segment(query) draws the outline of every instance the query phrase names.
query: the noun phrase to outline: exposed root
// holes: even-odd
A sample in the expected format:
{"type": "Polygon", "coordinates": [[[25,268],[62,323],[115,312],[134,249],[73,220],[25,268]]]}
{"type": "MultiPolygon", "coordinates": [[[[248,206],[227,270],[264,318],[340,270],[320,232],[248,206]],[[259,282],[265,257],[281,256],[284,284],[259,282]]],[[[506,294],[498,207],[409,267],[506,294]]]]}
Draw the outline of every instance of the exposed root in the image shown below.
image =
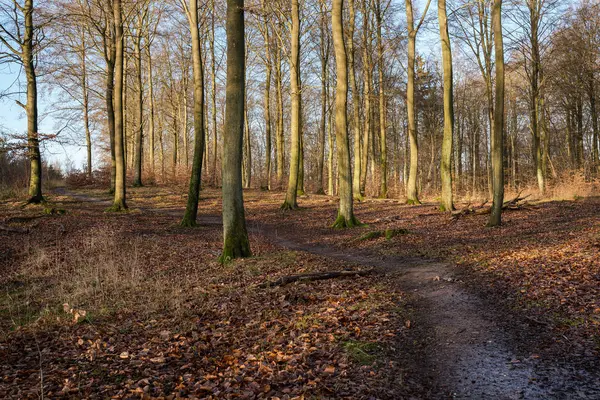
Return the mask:
{"type": "Polygon", "coordinates": [[[293,204],[285,200],[281,207],[281,210],[286,211],[296,210],[299,208],[297,204],[293,204]]]}
{"type": "Polygon", "coordinates": [[[357,227],[363,226],[356,218],[353,214],[350,219],[345,218],[343,215],[339,214],[336,220],[332,226],[332,228],[337,229],[341,229],[357,227]]]}

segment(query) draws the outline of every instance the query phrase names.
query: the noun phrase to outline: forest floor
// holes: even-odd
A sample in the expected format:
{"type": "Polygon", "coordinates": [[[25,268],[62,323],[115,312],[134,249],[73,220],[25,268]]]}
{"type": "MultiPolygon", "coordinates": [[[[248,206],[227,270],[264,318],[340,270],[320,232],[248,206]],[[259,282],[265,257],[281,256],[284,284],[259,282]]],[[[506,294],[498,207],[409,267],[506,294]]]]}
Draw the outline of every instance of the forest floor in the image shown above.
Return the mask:
{"type": "Polygon", "coordinates": [[[58,189],[49,198],[51,205],[20,208],[17,202],[0,202],[0,398],[332,398],[599,399],[600,391],[600,198],[540,203],[505,213],[503,228],[485,228],[486,215],[466,215],[453,220],[433,204],[411,207],[394,200],[369,199],[356,205],[356,215],[366,226],[347,230],[332,230],[337,200],[326,196],[301,196],[299,211],[281,212],[282,193],[245,191],[246,213],[254,257],[221,265],[217,260],[221,248],[220,191],[204,189],[199,210],[200,228],[178,228],[185,200],[183,187],[148,187],[129,190],[130,213],[104,213],[111,200],[101,189],[58,189]],[[374,274],[272,287],[259,286],[288,274],[373,269],[374,274]]]}

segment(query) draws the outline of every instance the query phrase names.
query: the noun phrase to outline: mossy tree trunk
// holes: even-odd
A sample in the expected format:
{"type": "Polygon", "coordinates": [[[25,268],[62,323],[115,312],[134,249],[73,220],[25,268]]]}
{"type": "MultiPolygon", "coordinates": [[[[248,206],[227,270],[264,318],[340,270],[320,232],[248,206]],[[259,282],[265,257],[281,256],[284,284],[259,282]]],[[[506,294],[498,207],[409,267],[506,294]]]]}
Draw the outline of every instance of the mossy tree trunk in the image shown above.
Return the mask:
{"type": "Polygon", "coordinates": [[[444,130],[442,146],[441,169],[441,180],[442,184],[441,203],[441,207],[442,211],[452,211],[454,208],[453,202],[452,169],[453,135],[454,131],[454,107],[453,84],[453,72],[451,44],[448,29],[446,5],[446,0],[438,0],[438,18],[442,51],[443,73],[444,109],[444,130]]]}
{"type": "Polygon", "coordinates": [[[205,105],[204,90],[204,70],[201,39],[199,30],[198,11],[198,0],[189,0],[189,7],[185,7],[190,29],[192,45],[193,82],[194,86],[194,152],[192,170],[190,179],[186,209],[181,225],[183,226],[192,227],[197,225],[197,213],[200,191],[203,158],[205,147],[205,132],[204,109],[205,105]]]}
{"type": "Polygon", "coordinates": [[[223,137],[222,175],[223,179],[223,251],[220,261],[225,262],[234,258],[246,257],[251,255],[246,225],[243,198],[241,169],[242,165],[244,122],[245,74],[245,39],[244,16],[244,0],[227,0],[227,17],[226,21],[227,43],[227,75],[225,123],[223,137]]]}
{"type": "Polygon", "coordinates": [[[502,19],[501,15],[502,9],[502,0],[494,0],[492,12],[492,20],[494,36],[496,79],[495,95],[494,126],[492,141],[493,195],[493,204],[488,225],[492,227],[501,225],[501,217],[504,198],[504,100],[505,82],[502,19]]]}
{"type": "Polygon", "coordinates": [[[337,219],[332,226],[335,228],[345,228],[355,226],[359,224],[353,213],[352,173],[351,168],[350,151],[347,122],[348,73],[347,55],[344,38],[343,25],[343,0],[333,0],[332,7],[332,23],[333,41],[336,64],[337,80],[335,102],[335,126],[337,146],[337,154],[339,178],[338,181],[338,190],[340,199],[337,219]]]}
{"type": "Polygon", "coordinates": [[[30,175],[29,188],[28,192],[29,196],[28,203],[40,203],[44,201],[42,193],[42,168],[41,155],[39,145],[38,120],[38,110],[37,79],[35,68],[34,39],[35,33],[33,18],[34,9],[33,0],[26,0],[22,9],[25,25],[25,29],[22,44],[22,62],[25,70],[27,83],[27,105],[26,103],[27,125],[28,152],[30,163],[30,175]]]}
{"type": "Polygon", "coordinates": [[[281,209],[295,209],[298,207],[297,202],[297,195],[299,178],[301,134],[301,99],[300,76],[300,25],[299,0],[291,0],[291,17],[292,21],[291,32],[290,78],[291,102],[291,123],[290,166],[287,193],[281,209]]]}

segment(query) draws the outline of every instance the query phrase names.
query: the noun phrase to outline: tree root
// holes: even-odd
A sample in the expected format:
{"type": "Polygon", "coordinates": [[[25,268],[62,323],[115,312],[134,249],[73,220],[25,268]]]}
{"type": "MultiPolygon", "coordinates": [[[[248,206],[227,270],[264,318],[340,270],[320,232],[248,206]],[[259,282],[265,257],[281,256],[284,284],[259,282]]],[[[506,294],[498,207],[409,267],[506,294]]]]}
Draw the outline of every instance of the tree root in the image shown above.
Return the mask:
{"type": "Polygon", "coordinates": [[[281,210],[285,211],[289,211],[296,210],[299,208],[297,204],[292,204],[285,200],[281,207],[281,210]]]}
{"type": "Polygon", "coordinates": [[[370,270],[351,271],[347,270],[343,271],[323,272],[311,273],[294,275],[284,276],[274,281],[268,281],[257,286],[260,288],[264,288],[288,285],[295,282],[307,282],[332,279],[343,277],[353,277],[370,275],[375,273],[376,269],[368,269],[370,270]]]}
{"type": "Polygon", "coordinates": [[[338,216],[336,220],[332,226],[332,228],[337,229],[341,229],[357,227],[364,226],[355,218],[357,217],[353,216],[349,219],[348,219],[341,215],[338,215],[338,216]]]}

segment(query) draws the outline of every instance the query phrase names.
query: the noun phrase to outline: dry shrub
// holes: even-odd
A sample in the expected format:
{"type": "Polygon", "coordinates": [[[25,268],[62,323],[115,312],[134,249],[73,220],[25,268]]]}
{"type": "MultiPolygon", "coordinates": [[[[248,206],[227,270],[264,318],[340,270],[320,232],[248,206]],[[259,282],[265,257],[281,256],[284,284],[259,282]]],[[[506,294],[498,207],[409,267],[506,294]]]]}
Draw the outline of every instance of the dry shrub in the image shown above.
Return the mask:
{"type": "Polygon", "coordinates": [[[158,313],[164,312],[177,316],[189,310],[186,303],[192,290],[186,289],[186,282],[193,283],[193,279],[183,281],[167,271],[158,271],[147,269],[140,258],[140,240],[136,239],[126,244],[119,242],[119,235],[105,229],[89,234],[67,244],[59,239],[54,247],[43,247],[31,243],[26,246],[27,257],[18,274],[19,287],[18,294],[9,295],[5,300],[11,304],[5,305],[13,316],[13,325],[20,325],[37,320],[44,320],[44,316],[72,318],[63,308],[85,310],[86,320],[118,313],[136,313],[137,317],[142,318],[158,313]],[[23,314],[36,315],[36,318],[23,318],[23,314]]]}
{"type": "Polygon", "coordinates": [[[566,172],[561,175],[548,191],[548,196],[554,200],[570,200],[597,195],[599,191],[598,181],[594,180],[587,180],[583,171],[576,171],[574,172],[566,172]]]}

